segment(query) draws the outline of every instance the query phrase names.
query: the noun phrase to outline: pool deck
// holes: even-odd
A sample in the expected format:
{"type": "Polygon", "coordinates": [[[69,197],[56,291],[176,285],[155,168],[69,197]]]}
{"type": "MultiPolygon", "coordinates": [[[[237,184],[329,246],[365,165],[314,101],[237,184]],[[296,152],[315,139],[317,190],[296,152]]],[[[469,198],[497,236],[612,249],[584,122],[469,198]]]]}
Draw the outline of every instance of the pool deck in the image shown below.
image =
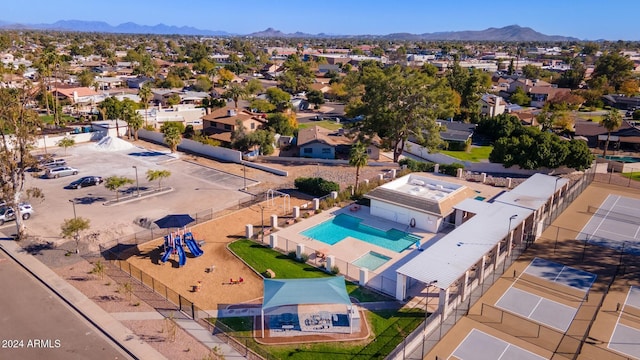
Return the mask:
{"type": "Polygon", "coordinates": [[[366,242],[352,237],[348,237],[332,245],[303,236],[302,232],[334,217],[342,213],[361,219],[363,224],[383,231],[387,231],[392,228],[409,233],[420,238],[421,247],[425,248],[437,234],[431,233],[421,229],[409,228],[405,225],[376,217],[371,215],[368,207],[361,205],[357,211],[352,211],[350,206],[342,208],[335,207],[315,215],[303,221],[289,226],[278,231],[279,242],[284,239],[305,245],[305,253],[310,254],[320,250],[327,255],[334,255],[336,259],[351,263],[362,256],[371,251],[387,256],[391,259],[377,269],[374,273],[390,272],[384,276],[395,278],[395,269],[401,265],[397,262],[403,263],[419,253],[416,247],[412,246],[399,253],[389,249],[366,242]]]}

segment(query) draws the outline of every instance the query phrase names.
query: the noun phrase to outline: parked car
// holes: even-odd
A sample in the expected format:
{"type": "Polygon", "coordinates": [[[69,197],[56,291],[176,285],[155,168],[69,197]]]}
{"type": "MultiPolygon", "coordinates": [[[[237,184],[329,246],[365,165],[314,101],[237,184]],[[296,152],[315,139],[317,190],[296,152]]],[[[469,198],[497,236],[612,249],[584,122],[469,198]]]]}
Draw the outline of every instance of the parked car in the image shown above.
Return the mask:
{"type": "Polygon", "coordinates": [[[78,189],[89,186],[92,186],[100,184],[104,181],[102,177],[98,176],[85,176],[70,183],[67,187],[67,188],[78,189]]]}
{"type": "MultiPolygon", "coordinates": [[[[0,210],[0,225],[3,225],[6,221],[10,221],[15,220],[15,212],[12,208],[6,207],[2,207],[0,210]]],[[[27,203],[22,203],[24,204],[19,204],[19,209],[21,216],[23,220],[27,220],[30,218],[34,211],[31,205],[27,203]]]]}
{"type": "Polygon", "coordinates": [[[50,168],[46,170],[45,175],[46,178],[57,178],[65,176],[77,175],[78,174],[78,170],[74,168],[66,166],[64,166],[60,167],[50,168]]]}
{"type": "Polygon", "coordinates": [[[52,159],[42,163],[39,165],[41,169],[47,169],[52,168],[65,166],[67,165],[65,160],[63,159],[52,159]]]}

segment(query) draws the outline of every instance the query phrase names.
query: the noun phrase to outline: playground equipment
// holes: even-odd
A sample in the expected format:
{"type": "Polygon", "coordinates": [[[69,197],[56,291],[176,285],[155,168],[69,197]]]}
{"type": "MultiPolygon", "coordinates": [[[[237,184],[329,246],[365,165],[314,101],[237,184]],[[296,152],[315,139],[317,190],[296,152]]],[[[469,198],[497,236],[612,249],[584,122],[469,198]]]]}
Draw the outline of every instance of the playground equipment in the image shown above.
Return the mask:
{"type": "Polygon", "coordinates": [[[178,263],[180,267],[186,265],[186,254],[183,247],[186,245],[190,252],[196,257],[200,256],[204,253],[196,241],[194,240],[193,235],[190,231],[183,233],[179,231],[177,232],[173,232],[164,237],[164,252],[161,258],[162,263],[166,262],[172,254],[178,254],[178,263]]]}

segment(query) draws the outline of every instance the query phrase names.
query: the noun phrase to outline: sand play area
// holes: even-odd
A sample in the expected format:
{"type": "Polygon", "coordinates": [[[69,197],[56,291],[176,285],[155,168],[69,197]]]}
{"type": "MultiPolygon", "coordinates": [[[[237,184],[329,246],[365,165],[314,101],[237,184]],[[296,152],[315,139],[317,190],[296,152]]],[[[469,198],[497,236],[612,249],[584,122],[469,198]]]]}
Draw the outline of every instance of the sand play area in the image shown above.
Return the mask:
{"type": "MultiPolygon", "coordinates": [[[[259,230],[262,223],[260,206],[255,205],[205,223],[190,227],[195,239],[205,241],[201,247],[204,252],[202,256],[195,258],[187,251],[187,261],[183,267],[178,267],[177,257],[172,257],[165,264],[160,261],[163,250],[163,239],[157,239],[138,246],[138,252],[127,259],[129,263],[181,295],[203,310],[217,310],[224,309],[229,305],[244,303],[260,304],[263,293],[262,278],[231,253],[227,248],[227,244],[239,238],[244,238],[246,224],[253,224],[255,233],[259,230]],[[200,291],[193,291],[198,282],[201,282],[200,291]],[[240,283],[236,282],[240,278],[244,280],[240,283]]],[[[277,203],[273,206],[266,206],[264,213],[264,222],[268,226],[271,214],[282,214],[282,207],[277,203]]],[[[291,206],[298,206],[309,201],[291,197],[291,206]]]]}

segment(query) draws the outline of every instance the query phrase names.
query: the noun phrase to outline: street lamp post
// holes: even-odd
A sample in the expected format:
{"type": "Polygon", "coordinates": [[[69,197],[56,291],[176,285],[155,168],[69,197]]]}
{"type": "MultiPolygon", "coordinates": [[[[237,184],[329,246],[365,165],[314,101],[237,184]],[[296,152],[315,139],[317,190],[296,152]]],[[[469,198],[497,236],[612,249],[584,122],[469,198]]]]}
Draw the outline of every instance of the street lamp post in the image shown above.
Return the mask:
{"type": "Polygon", "coordinates": [[[508,231],[507,238],[507,250],[506,248],[507,253],[504,258],[503,265],[503,274],[504,274],[506,266],[507,256],[511,253],[512,255],[511,242],[512,237],[511,224],[514,219],[516,219],[518,215],[514,213],[509,219],[508,231]]]}
{"type": "Polygon", "coordinates": [[[140,197],[139,183],[138,178],[138,169],[136,165],[133,165],[135,166],[131,166],[135,169],[136,182],[136,186],[137,196],[140,197]]]}
{"type": "Polygon", "coordinates": [[[245,191],[247,190],[246,177],[246,166],[244,162],[244,160],[242,164],[243,166],[243,177],[244,185],[243,190],[245,191]]]}

